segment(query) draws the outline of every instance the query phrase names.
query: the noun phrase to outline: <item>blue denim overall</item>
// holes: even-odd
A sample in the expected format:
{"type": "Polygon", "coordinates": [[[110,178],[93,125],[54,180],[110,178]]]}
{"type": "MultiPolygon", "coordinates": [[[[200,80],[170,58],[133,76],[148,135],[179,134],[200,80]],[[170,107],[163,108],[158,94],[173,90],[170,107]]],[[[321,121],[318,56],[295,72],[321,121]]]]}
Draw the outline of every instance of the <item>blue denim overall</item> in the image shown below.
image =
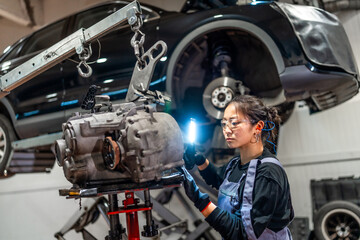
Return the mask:
{"type": "Polygon", "coordinates": [[[219,188],[218,203],[219,208],[228,211],[229,213],[233,213],[241,208],[242,219],[248,239],[249,240],[292,240],[291,233],[287,227],[275,233],[275,232],[267,228],[264,231],[258,238],[255,235],[251,221],[250,213],[252,208],[252,196],[256,173],[256,169],[259,162],[262,163],[269,162],[277,165],[282,167],[279,161],[273,158],[265,158],[261,160],[255,159],[250,161],[249,168],[248,166],[247,174],[243,174],[240,179],[237,183],[228,181],[228,178],[231,172],[232,167],[239,161],[239,158],[234,158],[229,164],[226,170],[226,175],[225,179],[219,188]],[[238,191],[241,182],[246,175],[243,195],[242,206],[240,206],[238,191]]]}

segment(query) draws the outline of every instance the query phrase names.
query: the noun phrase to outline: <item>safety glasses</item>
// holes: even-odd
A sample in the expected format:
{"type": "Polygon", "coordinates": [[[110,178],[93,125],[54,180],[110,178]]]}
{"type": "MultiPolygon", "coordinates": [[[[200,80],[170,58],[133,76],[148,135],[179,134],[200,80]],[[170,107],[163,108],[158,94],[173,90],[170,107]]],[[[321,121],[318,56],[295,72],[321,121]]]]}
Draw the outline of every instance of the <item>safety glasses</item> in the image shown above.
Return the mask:
{"type": "Polygon", "coordinates": [[[230,119],[229,121],[223,120],[221,122],[222,129],[225,130],[227,126],[230,130],[233,130],[237,128],[241,123],[250,123],[250,121],[246,119],[238,120],[240,119],[230,119]]]}

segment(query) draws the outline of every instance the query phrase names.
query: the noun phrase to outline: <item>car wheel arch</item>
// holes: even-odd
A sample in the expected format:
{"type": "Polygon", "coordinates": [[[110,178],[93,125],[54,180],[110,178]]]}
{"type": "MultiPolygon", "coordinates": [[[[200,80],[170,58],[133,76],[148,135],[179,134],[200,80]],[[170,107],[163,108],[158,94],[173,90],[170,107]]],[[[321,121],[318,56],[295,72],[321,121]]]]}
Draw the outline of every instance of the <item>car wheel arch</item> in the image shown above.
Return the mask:
{"type": "Polygon", "coordinates": [[[14,129],[8,117],[7,117],[1,113],[0,114],[0,139],[1,143],[0,152],[1,152],[0,157],[0,177],[5,176],[7,175],[5,170],[6,170],[10,163],[12,156],[13,151],[11,145],[12,143],[16,138],[14,131],[14,129]]]}
{"type": "Polygon", "coordinates": [[[3,115],[7,117],[12,125],[15,133],[17,136],[17,132],[15,127],[16,125],[16,115],[13,109],[12,105],[8,99],[4,97],[0,99],[0,111],[3,115]]]}
{"type": "Polygon", "coordinates": [[[276,44],[268,34],[263,30],[259,27],[254,24],[250,23],[246,21],[236,19],[230,20],[220,20],[211,22],[204,25],[200,27],[196,28],[184,37],[177,45],[173,51],[170,58],[168,65],[166,74],[167,78],[166,85],[166,91],[170,96],[173,92],[173,76],[176,64],[184,49],[194,40],[199,36],[208,32],[216,30],[227,29],[225,28],[233,29],[237,29],[253,35],[265,46],[271,55],[279,75],[285,71],[285,64],[281,53],[276,44]]]}

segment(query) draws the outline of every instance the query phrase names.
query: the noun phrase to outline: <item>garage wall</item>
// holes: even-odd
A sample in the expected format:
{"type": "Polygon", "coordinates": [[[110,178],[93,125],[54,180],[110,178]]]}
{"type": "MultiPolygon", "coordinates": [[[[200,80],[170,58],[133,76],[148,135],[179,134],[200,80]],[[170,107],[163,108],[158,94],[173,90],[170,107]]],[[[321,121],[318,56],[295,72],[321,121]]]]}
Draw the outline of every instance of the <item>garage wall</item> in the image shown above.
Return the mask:
{"type": "Polygon", "coordinates": [[[359,70],[360,68],[360,17],[360,10],[353,10],[351,11],[345,11],[336,13],[342,23],[349,38],[354,54],[358,67],[359,70]]]}

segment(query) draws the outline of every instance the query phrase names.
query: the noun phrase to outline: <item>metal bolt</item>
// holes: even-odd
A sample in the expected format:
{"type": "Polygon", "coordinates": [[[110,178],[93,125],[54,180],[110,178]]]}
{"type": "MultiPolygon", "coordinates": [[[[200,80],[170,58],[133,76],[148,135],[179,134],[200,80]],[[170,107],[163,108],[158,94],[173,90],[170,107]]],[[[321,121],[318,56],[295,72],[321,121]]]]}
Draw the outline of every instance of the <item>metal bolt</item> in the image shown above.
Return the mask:
{"type": "Polygon", "coordinates": [[[81,54],[84,50],[83,46],[81,45],[75,48],[76,49],[76,53],[79,54],[81,54]]]}
{"type": "Polygon", "coordinates": [[[137,18],[135,16],[131,16],[133,17],[130,17],[128,21],[130,25],[131,25],[135,23],[137,18]]]}

